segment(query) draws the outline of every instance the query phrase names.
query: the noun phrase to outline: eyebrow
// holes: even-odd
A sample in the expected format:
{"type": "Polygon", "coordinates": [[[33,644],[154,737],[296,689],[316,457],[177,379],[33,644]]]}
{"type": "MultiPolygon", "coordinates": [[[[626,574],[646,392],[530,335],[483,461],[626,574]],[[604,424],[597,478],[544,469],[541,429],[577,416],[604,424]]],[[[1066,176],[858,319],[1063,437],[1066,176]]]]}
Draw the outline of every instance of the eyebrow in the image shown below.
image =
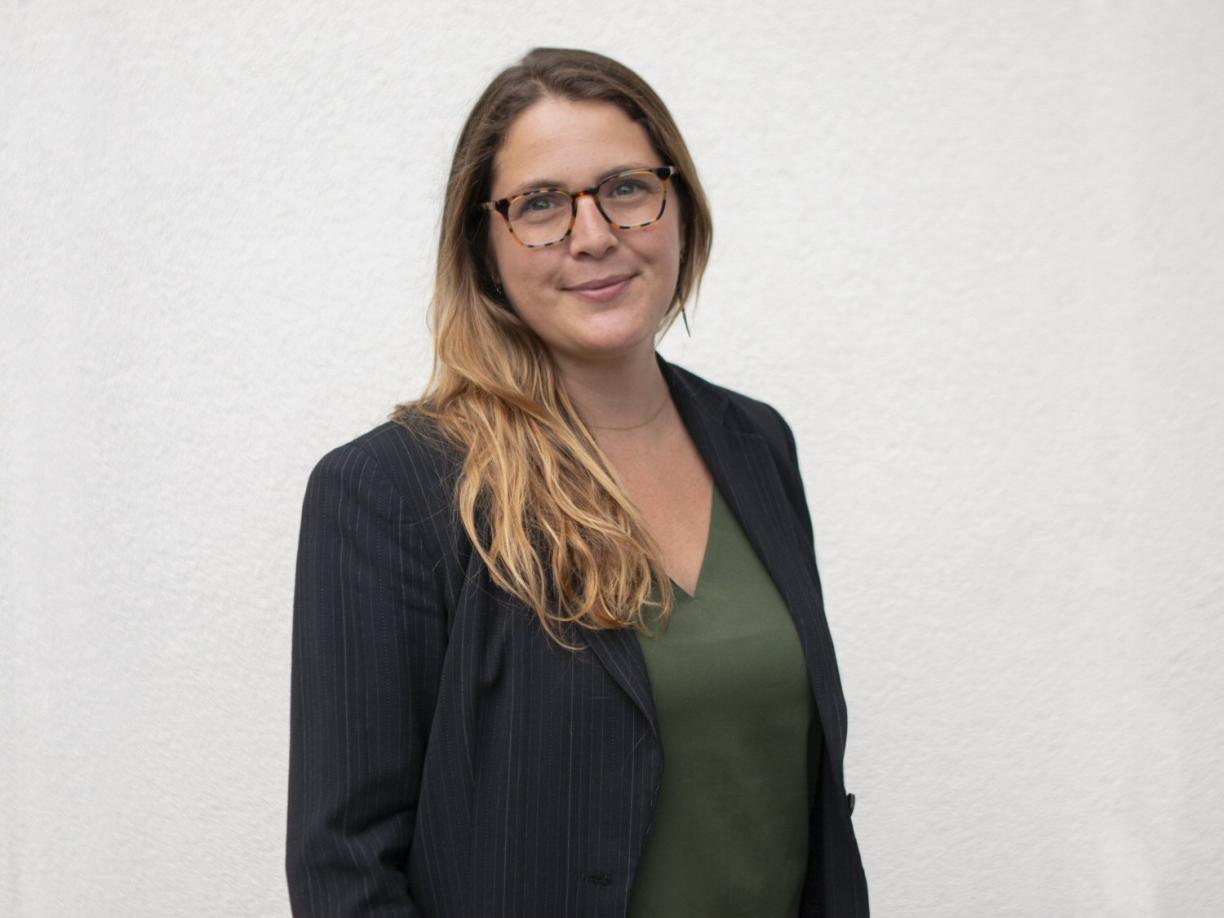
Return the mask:
{"type": "MultiPolygon", "coordinates": [[[[567,186],[561,180],[546,178],[538,178],[521,183],[501,197],[507,197],[533,190],[546,187],[553,188],[563,188],[567,186]]],[[[598,185],[608,178],[621,172],[635,169],[650,168],[649,164],[638,162],[618,165],[601,174],[594,184],[598,185]]]]}

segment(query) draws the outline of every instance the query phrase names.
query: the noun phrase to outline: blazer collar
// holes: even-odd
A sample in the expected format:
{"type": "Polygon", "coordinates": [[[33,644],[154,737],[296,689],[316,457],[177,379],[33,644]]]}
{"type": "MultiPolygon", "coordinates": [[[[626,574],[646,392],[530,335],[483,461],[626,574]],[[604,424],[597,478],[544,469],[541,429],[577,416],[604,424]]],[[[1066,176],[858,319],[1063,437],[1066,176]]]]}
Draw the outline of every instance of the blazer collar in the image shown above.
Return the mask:
{"type": "MultiPolygon", "coordinates": [[[[829,753],[839,780],[844,740],[838,675],[815,567],[805,556],[807,542],[794,508],[779,477],[776,460],[766,440],[723,391],[690,372],[672,365],[655,353],[683,422],[722,494],[786,602],[796,626],[829,753]]],[[[645,716],[656,738],[660,732],[644,656],[637,635],[630,629],[592,631],[581,629],[583,639],[645,716]]]]}

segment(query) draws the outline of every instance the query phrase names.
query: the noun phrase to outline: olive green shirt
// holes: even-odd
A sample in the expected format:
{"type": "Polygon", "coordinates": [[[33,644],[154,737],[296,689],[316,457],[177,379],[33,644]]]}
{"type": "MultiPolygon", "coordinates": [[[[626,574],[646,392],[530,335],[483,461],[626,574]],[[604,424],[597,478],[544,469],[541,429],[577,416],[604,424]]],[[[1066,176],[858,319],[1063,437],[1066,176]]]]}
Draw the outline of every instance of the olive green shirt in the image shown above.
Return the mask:
{"type": "Polygon", "coordinates": [[[630,918],[730,918],[788,918],[797,914],[807,861],[809,818],[820,752],[821,733],[800,642],[786,603],[752,547],[742,527],[715,486],[707,548],[694,597],[673,583],[677,603],[666,632],[657,627],[657,610],[649,609],[656,636],[638,635],[647,666],[664,749],[663,783],[630,900],[630,918]]]}

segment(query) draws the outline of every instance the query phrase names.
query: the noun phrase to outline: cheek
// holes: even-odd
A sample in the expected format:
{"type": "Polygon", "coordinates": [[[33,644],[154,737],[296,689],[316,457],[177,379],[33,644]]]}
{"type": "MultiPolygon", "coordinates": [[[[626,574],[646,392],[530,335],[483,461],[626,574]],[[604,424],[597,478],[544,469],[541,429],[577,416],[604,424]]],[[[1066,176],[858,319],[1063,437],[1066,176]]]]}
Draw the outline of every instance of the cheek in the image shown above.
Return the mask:
{"type": "Polygon", "coordinates": [[[678,260],[682,236],[681,225],[675,214],[668,212],[662,220],[652,225],[642,228],[639,232],[643,234],[656,258],[663,260],[674,259],[678,260]]]}
{"type": "Polygon", "coordinates": [[[512,294],[516,292],[522,297],[529,294],[533,297],[538,297],[542,289],[553,285],[555,259],[552,252],[529,250],[510,238],[496,240],[492,250],[497,271],[503,286],[512,294]]]}
{"type": "Polygon", "coordinates": [[[641,232],[650,234],[643,239],[643,255],[651,261],[662,275],[675,277],[679,273],[680,259],[680,237],[675,226],[661,227],[651,234],[655,227],[645,227],[641,232]]]}
{"type": "Polygon", "coordinates": [[[500,278],[504,285],[507,274],[512,271],[511,257],[512,253],[507,250],[506,241],[513,243],[513,240],[505,240],[502,228],[494,228],[490,233],[488,250],[494,278],[500,278]]]}

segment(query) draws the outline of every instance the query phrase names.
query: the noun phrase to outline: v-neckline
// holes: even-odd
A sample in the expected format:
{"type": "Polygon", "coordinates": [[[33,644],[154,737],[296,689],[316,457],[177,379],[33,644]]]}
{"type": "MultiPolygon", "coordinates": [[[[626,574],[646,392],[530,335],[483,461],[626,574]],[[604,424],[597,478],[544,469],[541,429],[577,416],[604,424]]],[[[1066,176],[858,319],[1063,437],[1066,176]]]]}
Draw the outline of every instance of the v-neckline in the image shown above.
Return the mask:
{"type": "Polygon", "coordinates": [[[709,559],[714,530],[714,519],[717,485],[712,479],[710,491],[710,501],[706,531],[706,537],[699,566],[694,592],[690,594],[685,588],[679,585],[669,573],[669,578],[675,591],[679,592],[683,598],[689,601],[694,600],[701,591],[702,585],[705,581],[707,563],[709,559]]]}

